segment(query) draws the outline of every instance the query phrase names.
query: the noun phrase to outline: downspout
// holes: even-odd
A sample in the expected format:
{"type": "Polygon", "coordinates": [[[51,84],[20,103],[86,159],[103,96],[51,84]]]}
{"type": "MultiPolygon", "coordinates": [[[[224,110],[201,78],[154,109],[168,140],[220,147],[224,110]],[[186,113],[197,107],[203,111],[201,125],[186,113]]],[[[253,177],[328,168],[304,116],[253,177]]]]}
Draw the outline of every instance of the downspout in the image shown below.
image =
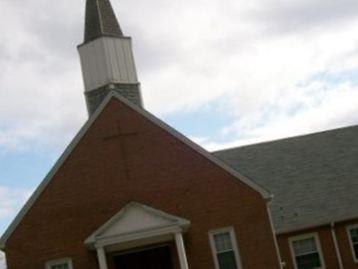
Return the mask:
{"type": "Polygon", "coordinates": [[[339,266],[340,269],[344,269],[344,267],[341,254],[338,243],[335,228],[335,223],[333,222],[330,223],[332,237],[335,248],[335,250],[339,266]]]}
{"type": "MultiPolygon", "coordinates": [[[[274,227],[273,222],[271,215],[271,211],[269,207],[270,204],[273,198],[273,195],[271,195],[270,198],[266,199],[266,206],[268,214],[270,224],[272,232],[273,237],[274,239],[274,243],[276,250],[278,260],[280,268],[281,269],[283,269],[284,265],[284,263],[282,260],[277,239],[276,234],[274,227]]],[[[339,268],[342,269],[344,268],[339,268]]]]}

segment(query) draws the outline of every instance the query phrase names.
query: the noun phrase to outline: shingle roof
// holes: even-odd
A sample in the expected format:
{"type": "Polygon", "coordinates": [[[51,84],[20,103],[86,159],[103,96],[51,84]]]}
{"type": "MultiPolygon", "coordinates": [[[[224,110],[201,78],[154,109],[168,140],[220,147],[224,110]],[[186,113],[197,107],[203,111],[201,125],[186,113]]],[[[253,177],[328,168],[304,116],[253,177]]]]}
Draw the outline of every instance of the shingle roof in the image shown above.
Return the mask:
{"type": "Polygon", "coordinates": [[[119,24],[109,0],[87,0],[86,5],[85,33],[84,43],[88,42],[102,36],[122,37],[123,35],[119,24]]]}
{"type": "Polygon", "coordinates": [[[221,159],[229,165],[255,181],[273,193],[274,197],[271,208],[275,229],[279,233],[306,228],[324,224],[334,221],[340,221],[358,217],[358,126],[350,127],[302,136],[215,152],[214,155],[221,159]]]}

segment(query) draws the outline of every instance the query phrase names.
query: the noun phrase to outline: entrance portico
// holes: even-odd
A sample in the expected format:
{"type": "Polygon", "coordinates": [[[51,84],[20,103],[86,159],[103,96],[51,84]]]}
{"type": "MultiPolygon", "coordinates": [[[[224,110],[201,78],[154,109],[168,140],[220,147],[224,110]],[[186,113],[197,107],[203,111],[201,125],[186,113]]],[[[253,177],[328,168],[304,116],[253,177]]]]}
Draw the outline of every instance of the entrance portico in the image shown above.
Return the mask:
{"type": "Polygon", "coordinates": [[[107,222],[86,239],[85,244],[91,249],[96,250],[100,269],[108,269],[108,265],[106,253],[113,252],[117,252],[164,243],[175,242],[178,257],[180,264],[180,269],[189,269],[185,247],[182,233],[186,232],[190,225],[188,220],[162,212],[151,207],[136,202],[132,202],[128,204],[107,222]]]}

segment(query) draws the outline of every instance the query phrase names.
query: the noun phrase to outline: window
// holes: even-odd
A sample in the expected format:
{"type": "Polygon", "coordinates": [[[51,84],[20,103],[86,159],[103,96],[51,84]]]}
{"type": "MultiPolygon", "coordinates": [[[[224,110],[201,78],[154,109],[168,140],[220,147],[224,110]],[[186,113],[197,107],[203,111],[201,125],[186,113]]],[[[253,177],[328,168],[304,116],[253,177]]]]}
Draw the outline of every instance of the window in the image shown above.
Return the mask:
{"type": "Polygon", "coordinates": [[[209,232],[210,241],[214,257],[215,264],[217,269],[237,269],[241,267],[235,237],[234,230],[231,228],[228,228],[209,232]]]}
{"type": "Polygon", "coordinates": [[[56,260],[50,261],[46,263],[46,269],[73,269],[72,263],[71,259],[67,258],[64,259],[58,260],[56,260]]]}
{"type": "Polygon", "coordinates": [[[354,225],[356,226],[352,226],[348,227],[348,234],[350,239],[350,243],[352,248],[353,253],[353,257],[356,262],[358,262],[358,225],[354,225]]]}
{"type": "Polygon", "coordinates": [[[309,234],[311,235],[306,235],[293,238],[290,239],[290,245],[294,263],[296,269],[312,269],[323,268],[323,262],[319,242],[317,234],[309,234]]]}

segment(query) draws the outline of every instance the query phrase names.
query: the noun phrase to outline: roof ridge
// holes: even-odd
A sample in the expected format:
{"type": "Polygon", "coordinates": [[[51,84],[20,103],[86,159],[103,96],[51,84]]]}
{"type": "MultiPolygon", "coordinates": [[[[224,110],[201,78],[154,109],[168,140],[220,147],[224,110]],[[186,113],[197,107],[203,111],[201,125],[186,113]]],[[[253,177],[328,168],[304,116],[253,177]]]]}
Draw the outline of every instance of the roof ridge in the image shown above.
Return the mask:
{"type": "Polygon", "coordinates": [[[99,22],[100,31],[102,32],[104,31],[103,28],[103,24],[102,15],[100,11],[100,7],[99,0],[95,0],[96,2],[98,16],[99,22]]]}
{"type": "Polygon", "coordinates": [[[282,138],[275,139],[256,143],[238,146],[214,151],[212,151],[213,154],[233,150],[246,148],[256,146],[275,143],[280,142],[302,138],[313,136],[316,136],[335,132],[352,128],[358,128],[358,124],[353,124],[355,125],[351,125],[340,127],[324,130],[310,133],[295,135],[282,138]]]}
{"type": "Polygon", "coordinates": [[[110,0],[87,0],[86,3],[85,26],[84,43],[86,43],[103,36],[123,37],[123,34],[115,13],[111,4],[110,0]]]}

